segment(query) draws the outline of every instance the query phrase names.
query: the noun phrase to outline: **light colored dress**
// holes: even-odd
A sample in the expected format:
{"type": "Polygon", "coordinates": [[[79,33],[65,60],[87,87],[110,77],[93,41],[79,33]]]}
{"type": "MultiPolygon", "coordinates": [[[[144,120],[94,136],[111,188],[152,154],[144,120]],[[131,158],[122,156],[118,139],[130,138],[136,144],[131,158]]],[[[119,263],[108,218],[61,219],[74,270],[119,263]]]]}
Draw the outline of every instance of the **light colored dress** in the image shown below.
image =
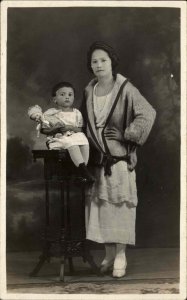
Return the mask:
{"type": "MultiPolygon", "coordinates": [[[[101,243],[112,243],[135,244],[135,229],[136,213],[137,199],[136,178],[135,171],[129,172],[126,161],[120,161],[111,167],[112,175],[110,176],[104,176],[104,167],[96,167],[93,169],[96,180],[92,187],[88,188],[86,196],[86,227],[87,239],[101,243]]],[[[95,89],[94,87],[93,96],[93,101],[96,127],[97,131],[97,136],[101,146],[104,148],[101,135],[102,128],[103,128],[111,106],[111,100],[112,92],[106,96],[99,97],[95,95],[95,89]]]]}
{"type": "MultiPolygon", "coordinates": [[[[84,145],[88,145],[88,141],[84,133],[82,132],[78,132],[68,131],[64,134],[58,133],[53,136],[48,136],[47,139],[49,149],[67,149],[72,146],[79,145],[79,146],[84,145]],[[54,140],[54,138],[59,138],[60,140],[59,142],[54,140]]],[[[50,109],[44,113],[45,118],[49,121],[49,123],[54,126],[58,123],[60,123],[63,125],[69,125],[79,127],[83,127],[83,120],[81,112],[77,109],[73,108],[73,112],[67,112],[60,110],[54,109],[50,109]],[[50,121],[52,121],[52,124],[51,123],[50,121]]]]}

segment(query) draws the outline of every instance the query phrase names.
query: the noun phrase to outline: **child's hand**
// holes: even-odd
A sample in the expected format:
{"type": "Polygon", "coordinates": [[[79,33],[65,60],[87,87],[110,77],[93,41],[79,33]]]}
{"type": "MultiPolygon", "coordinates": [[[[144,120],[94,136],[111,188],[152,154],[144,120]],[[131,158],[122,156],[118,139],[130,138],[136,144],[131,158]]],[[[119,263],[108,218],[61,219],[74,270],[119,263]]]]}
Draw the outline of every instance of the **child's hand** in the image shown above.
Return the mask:
{"type": "Polygon", "coordinates": [[[60,132],[63,133],[64,133],[68,131],[76,131],[74,129],[76,128],[70,125],[64,125],[60,127],[60,132]]]}
{"type": "Polygon", "coordinates": [[[57,122],[54,127],[56,128],[60,128],[65,126],[65,124],[60,123],[62,122],[57,122]]]}
{"type": "Polygon", "coordinates": [[[59,122],[55,124],[55,125],[51,127],[51,129],[58,130],[58,132],[61,132],[61,127],[62,129],[65,125],[59,122]]]}

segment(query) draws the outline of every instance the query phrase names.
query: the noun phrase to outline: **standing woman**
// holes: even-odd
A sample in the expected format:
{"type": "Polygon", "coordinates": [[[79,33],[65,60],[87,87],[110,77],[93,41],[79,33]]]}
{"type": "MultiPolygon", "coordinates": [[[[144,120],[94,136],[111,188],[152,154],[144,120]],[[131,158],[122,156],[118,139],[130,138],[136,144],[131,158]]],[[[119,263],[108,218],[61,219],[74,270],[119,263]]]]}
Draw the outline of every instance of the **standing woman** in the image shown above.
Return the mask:
{"type": "Polygon", "coordinates": [[[132,84],[125,77],[120,74],[116,74],[115,70],[118,63],[118,58],[113,48],[102,42],[96,42],[91,45],[87,54],[87,65],[89,70],[94,74],[95,78],[90,81],[85,90],[82,110],[87,123],[87,134],[92,148],[91,157],[93,163],[92,168],[96,181],[88,190],[86,200],[86,233],[87,239],[100,243],[104,243],[105,247],[105,257],[101,264],[101,272],[105,272],[113,266],[113,277],[121,277],[125,275],[127,263],[125,252],[127,244],[135,245],[135,225],[137,200],[136,177],[134,169],[137,161],[136,152],[137,147],[143,145],[147,138],[153,125],[156,113],[152,107],[132,84]]]}

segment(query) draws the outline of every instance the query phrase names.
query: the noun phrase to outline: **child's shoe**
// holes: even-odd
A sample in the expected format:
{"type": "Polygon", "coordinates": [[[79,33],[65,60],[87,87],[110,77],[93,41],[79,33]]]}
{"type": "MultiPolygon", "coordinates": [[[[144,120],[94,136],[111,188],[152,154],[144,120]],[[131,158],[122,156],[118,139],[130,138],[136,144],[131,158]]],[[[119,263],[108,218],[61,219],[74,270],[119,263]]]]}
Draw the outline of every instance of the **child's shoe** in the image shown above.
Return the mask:
{"type": "Polygon", "coordinates": [[[85,164],[86,163],[81,163],[79,166],[80,173],[82,177],[86,179],[87,183],[90,183],[91,184],[95,182],[95,179],[92,175],[88,170],[85,164]]]}

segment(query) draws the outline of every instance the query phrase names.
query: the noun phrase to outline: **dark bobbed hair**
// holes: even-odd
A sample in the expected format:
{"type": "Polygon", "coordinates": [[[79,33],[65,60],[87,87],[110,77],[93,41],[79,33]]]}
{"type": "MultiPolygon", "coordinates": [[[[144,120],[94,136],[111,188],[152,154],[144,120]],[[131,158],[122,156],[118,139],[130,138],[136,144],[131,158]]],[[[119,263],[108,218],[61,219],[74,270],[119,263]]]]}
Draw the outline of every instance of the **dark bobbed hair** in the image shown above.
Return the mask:
{"type": "Polygon", "coordinates": [[[75,89],[73,85],[69,82],[61,81],[63,82],[60,82],[53,86],[52,91],[52,97],[55,97],[56,96],[56,92],[61,88],[66,87],[72,88],[74,92],[75,95],[75,89]]]}
{"type": "Polygon", "coordinates": [[[90,47],[87,53],[87,67],[90,72],[93,73],[93,71],[91,67],[91,61],[92,55],[95,50],[99,50],[100,49],[106,52],[110,58],[112,63],[112,70],[113,76],[116,76],[116,68],[119,62],[119,59],[115,51],[112,47],[108,45],[104,42],[100,41],[95,41],[90,47]]]}

